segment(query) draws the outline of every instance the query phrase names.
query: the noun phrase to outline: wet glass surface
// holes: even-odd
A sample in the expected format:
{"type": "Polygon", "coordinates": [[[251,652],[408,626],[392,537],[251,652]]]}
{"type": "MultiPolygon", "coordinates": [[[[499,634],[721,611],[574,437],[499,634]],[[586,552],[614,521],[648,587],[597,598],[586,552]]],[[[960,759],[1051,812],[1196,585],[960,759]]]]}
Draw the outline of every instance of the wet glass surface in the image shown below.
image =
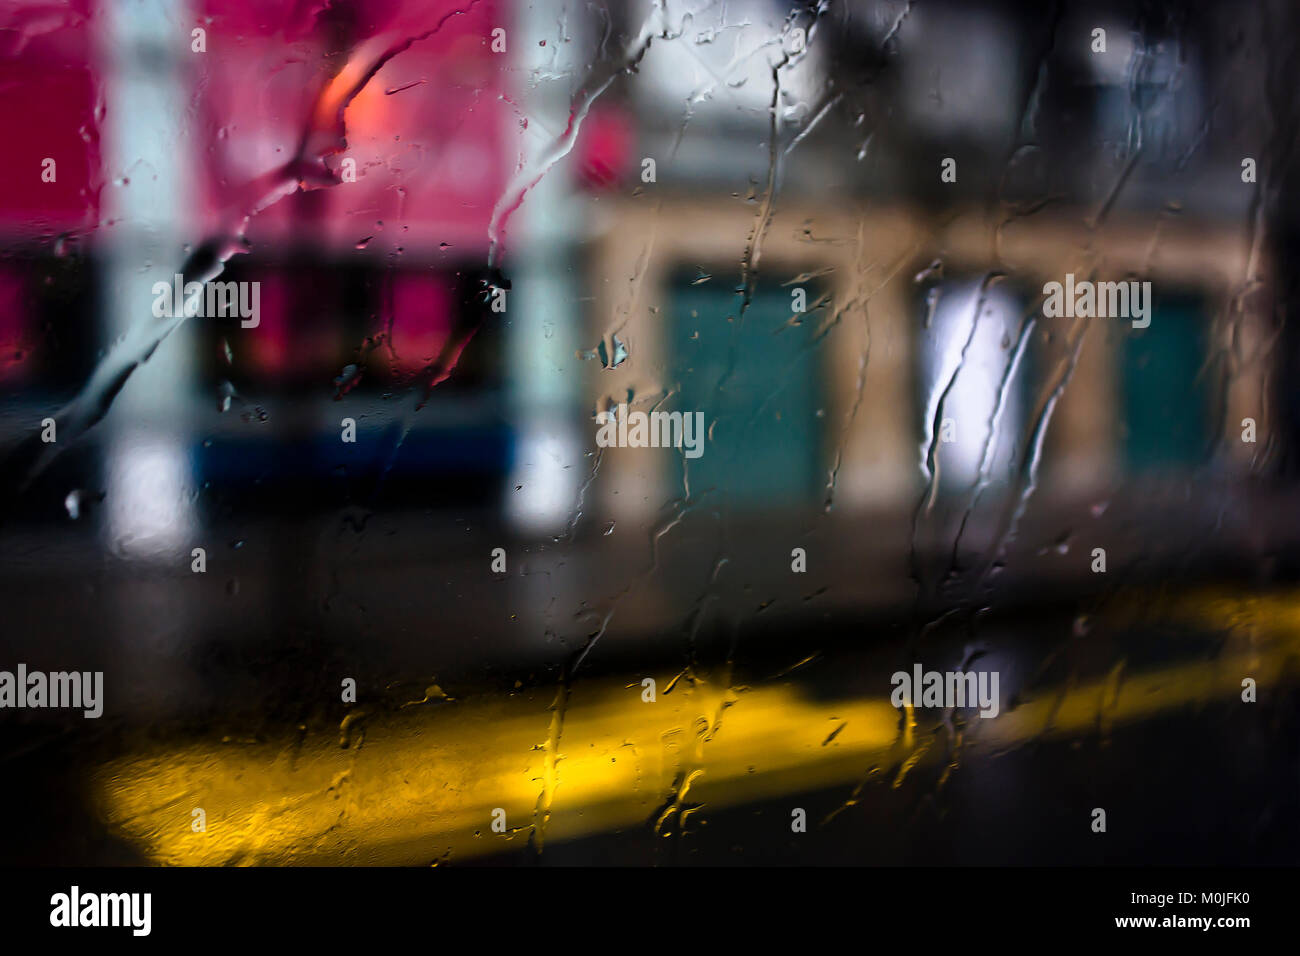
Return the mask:
{"type": "Polygon", "coordinates": [[[0,5],[0,112],[11,135],[0,155],[0,737],[0,812],[28,821],[3,841],[0,862],[80,864],[1294,863],[1300,850],[1300,509],[1294,78],[1297,12],[1288,5],[1090,3],[463,0],[245,4],[229,0],[13,1],[0,5]]]}

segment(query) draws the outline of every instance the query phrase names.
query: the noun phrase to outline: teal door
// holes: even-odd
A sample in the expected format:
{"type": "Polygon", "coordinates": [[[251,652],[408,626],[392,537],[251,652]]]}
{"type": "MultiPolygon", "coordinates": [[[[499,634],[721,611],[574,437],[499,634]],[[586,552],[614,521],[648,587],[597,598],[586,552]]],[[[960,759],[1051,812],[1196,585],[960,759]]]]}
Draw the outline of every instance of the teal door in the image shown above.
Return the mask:
{"type": "MultiPolygon", "coordinates": [[[[820,290],[805,285],[808,311],[796,317],[792,305],[792,289],[774,284],[758,288],[741,322],[739,283],[714,278],[697,286],[694,275],[682,275],[671,285],[668,340],[669,386],[680,390],[662,405],[665,410],[703,411],[708,432],[701,458],[686,461],[691,494],[698,499],[709,488],[729,506],[745,509],[816,503],[826,479],[821,461],[823,419],[817,413],[823,406],[821,346],[811,345],[817,329],[826,318],[826,308],[816,307],[820,290]]],[[[673,484],[682,492],[681,459],[673,462],[673,484]]]]}
{"type": "Polygon", "coordinates": [[[1123,443],[1126,464],[1132,472],[1189,471],[1205,458],[1210,442],[1208,379],[1201,371],[1206,357],[1206,325],[1203,304],[1197,300],[1183,299],[1156,303],[1148,328],[1127,330],[1121,356],[1122,385],[1123,443]]]}

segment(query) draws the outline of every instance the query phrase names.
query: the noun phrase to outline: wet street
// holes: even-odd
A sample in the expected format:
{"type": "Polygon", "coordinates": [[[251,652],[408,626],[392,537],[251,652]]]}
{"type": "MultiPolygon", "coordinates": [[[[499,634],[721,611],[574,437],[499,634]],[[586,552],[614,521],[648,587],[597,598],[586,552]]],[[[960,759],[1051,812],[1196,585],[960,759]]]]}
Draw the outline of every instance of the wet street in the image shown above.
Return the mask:
{"type": "Polygon", "coordinates": [[[488,552],[500,529],[425,513],[372,513],[361,531],[350,515],[249,523],[217,533],[205,573],[88,558],[83,526],[67,523],[57,565],[5,595],[11,644],[28,667],[59,671],[71,661],[106,674],[106,716],[93,720],[48,710],[11,711],[2,740],[10,809],[32,823],[11,833],[4,853],[11,862],[223,864],[614,863],[1038,864],[1287,862],[1299,848],[1297,723],[1300,718],[1300,590],[1280,580],[1262,589],[1203,562],[1172,581],[1149,581],[1136,569],[1116,568],[1115,583],[1071,595],[1060,580],[1006,581],[995,604],[917,624],[916,590],[898,561],[871,567],[833,534],[802,536],[816,566],[797,585],[754,562],[690,602],[667,539],[655,571],[647,541],[577,534],[571,541],[511,542],[506,573],[492,573],[488,552]],[[890,674],[912,671],[911,658],[931,669],[993,669],[1000,677],[996,717],[965,707],[897,706],[890,674]],[[609,594],[607,602],[562,604],[566,579],[574,593],[609,594]],[[729,606],[752,609],[740,629],[714,617],[729,606]],[[1093,809],[1106,810],[1105,834],[1090,830],[1093,809]],[[1243,702],[1242,679],[1256,681],[1258,699],[1243,702]]]}

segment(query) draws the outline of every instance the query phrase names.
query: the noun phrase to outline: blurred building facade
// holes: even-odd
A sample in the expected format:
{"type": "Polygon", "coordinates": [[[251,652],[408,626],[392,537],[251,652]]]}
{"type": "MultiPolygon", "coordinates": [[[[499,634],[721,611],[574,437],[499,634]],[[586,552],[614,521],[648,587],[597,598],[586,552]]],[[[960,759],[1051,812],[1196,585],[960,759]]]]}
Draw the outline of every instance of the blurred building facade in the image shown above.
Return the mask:
{"type": "MultiPolygon", "coordinates": [[[[1240,480],[1258,470],[1277,432],[1277,361],[1264,289],[1272,279],[1271,250],[1258,227],[1261,187],[1241,177],[1246,156],[1269,175],[1261,137],[1239,121],[1259,79],[1224,66],[1236,12],[1227,3],[1195,21],[1169,13],[1141,23],[1117,4],[1040,14],[1033,4],[895,4],[637,4],[565,13],[497,0],[478,4],[391,59],[346,109],[347,147],[330,161],[354,160],[357,181],[292,194],[256,215],[224,278],[261,283],[260,327],[192,322],[159,348],[90,443],[118,488],[126,535],[159,533],[186,518],[164,509],[149,528],[128,528],[149,497],[291,506],[388,503],[487,509],[526,537],[624,521],[640,527],[697,507],[737,517],[838,511],[907,518],[933,478],[936,502],[1025,494],[1076,509],[1146,476],[1240,480]],[[487,272],[492,221],[519,175],[542,171],[512,213],[503,248],[511,308],[483,324],[449,379],[411,416],[402,397],[462,320],[487,272]],[[595,447],[595,414],[619,404],[705,411],[710,443],[702,460],[595,447]],[[1043,317],[1041,288],[1065,277],[1152,282],[1155,315],[1149,328],[1043,317]],[[341,418],[357,420],[362,440],[340,444],[341,418]],[[955,440],[929,448],[943,419],[955,424],[955,440]],[[1255,421],[1259,442],[1242,442],[1243,419],[1255,421]]],[[[293,152],[318,86],[346,67],[347,51],[378,36],[419,36],[444,13],[398,4],[335,3],[323,14],[218,1],[96,4],[21,5],[10,15],[5,79],[27,135],[7,154],[3,268],[6,434],[16,442],[75,394],[103,353],[142,309],[144,291],[210,233],[234,195],[293,152]],[[34,181],[47,152],[59,160],[57,184],[34,181]],[[203,53],[186,40],[194,28],[207,31],[203,53]]]]}

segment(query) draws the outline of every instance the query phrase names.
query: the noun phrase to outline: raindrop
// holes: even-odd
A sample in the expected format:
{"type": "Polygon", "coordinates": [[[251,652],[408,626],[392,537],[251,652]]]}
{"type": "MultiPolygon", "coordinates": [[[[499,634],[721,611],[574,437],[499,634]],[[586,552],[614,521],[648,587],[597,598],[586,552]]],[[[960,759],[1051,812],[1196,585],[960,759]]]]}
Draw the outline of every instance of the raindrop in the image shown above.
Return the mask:
{"type": "Polygon", "coordinates": [[[613,349],[613,356],[607,358],[603,341],[600,346],[602,365],[608,369],[618,368],[628,357],[629,352],[626,345],[616,333],[611,338],[613,349]]]}
{"type": "Polygon", "coordinates": [[[218,408],[219,412],[224,413],[230,409],[233,397],[236,397],[237,393],[232,384],[228,381],[222,381],[218,389],[218,408]]]}
{"type": "Polygon", "coordinates": [[[927,329],[931,328],[940,298],[940,291],[937,286],[929,289],[926,295],[926,304],[927,310],[924,322],[923,327],[927,329]]]}
{"type": "Polygon", "coordinates": [[[355,362],[344,367],[338,376],[332,380],[336,390],[336,399],[345,394],[358,384],[362,375],[362,369],[355,362]]]}

